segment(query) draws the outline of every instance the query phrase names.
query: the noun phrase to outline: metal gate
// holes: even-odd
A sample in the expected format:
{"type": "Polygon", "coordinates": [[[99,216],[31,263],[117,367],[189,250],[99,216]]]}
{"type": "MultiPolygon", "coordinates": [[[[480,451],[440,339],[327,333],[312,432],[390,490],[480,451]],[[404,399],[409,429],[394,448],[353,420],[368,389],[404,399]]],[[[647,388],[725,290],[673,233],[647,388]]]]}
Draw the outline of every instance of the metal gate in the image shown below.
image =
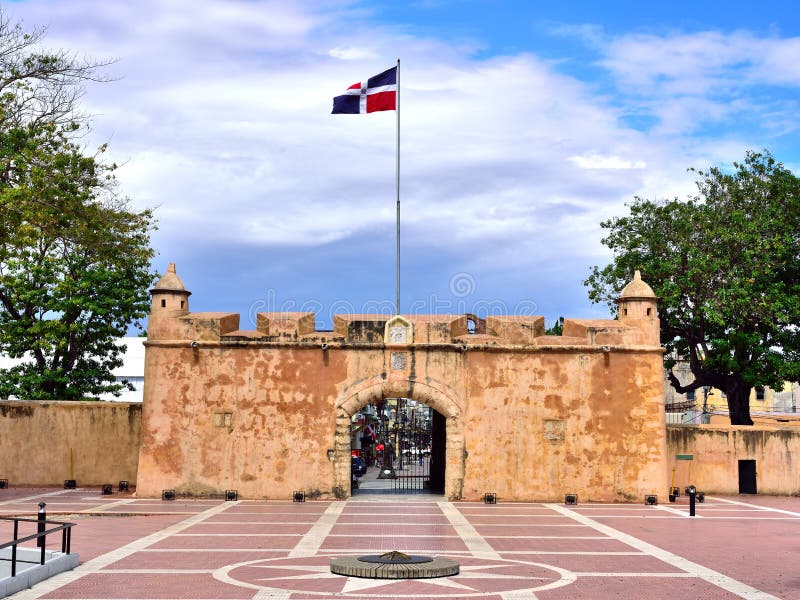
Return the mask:
{"type": "Polygon", "coordinates": [[[394,467],[393,489],[396,493],[430,491],[431,432],[432,428],[432,409],[424,405],[412,401],[399,409],[395,435],[397,452],[394,467]]]}

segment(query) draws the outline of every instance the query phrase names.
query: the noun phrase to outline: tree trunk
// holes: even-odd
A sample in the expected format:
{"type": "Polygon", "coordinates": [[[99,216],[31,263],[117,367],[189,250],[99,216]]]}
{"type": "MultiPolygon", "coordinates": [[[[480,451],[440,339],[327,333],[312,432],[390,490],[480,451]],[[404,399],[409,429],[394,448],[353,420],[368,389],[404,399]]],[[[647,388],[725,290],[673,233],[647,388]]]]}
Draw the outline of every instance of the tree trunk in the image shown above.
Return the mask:
{"type": "Polygon", "coordinates": [[[754,425],[750,415],[750,407],[749,407],[751,387],[740,380],[729,380],[726,391],[729,411],[730,421],[732,425],[754,425]]]}

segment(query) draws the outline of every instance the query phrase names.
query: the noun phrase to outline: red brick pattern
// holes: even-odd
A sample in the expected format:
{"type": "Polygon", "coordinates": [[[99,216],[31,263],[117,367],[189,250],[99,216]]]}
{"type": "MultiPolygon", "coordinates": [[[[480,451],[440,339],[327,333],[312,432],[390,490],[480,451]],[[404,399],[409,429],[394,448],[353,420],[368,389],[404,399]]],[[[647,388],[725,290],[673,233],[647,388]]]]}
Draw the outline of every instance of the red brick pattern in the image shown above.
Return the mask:
{"type": "MultiPolygon", "coordinates": [[[[59,586],[51,591],[43,583],[12,598],[84,599],[253,598],[257,595],[294,600],[332,598],[370,599],[397,598],[489,598],[534,597],[540,600],[623,598],[739,598],[754,588],[766,598],[800,598],[800,577],[794,575],[800,520],[800,498],[709,498],[697,507],[698,516],[690,519],[685,501],[653,508],[640,505],[562,505],[447,503],[435,496],[409,501],[401,497],[349,500],[340,511],[328,512],[342,504],[205,500],[139,500],[125,494],[101,495],[96,491],[12,490],[0,494],[0,514],[33,515],[40,498],[47,503],[49,517],[66,516],[75,524],[72,549],[81,555],[82,566],[58,580],[59,586]],[[447,556],[461,563],[461,574],[443,579],[383,581],[343,577],[331,574],[328,567],[333,556],[379,553],[396,549],[411,553],[447,556]],[[727,577],[727,591],[702,573],[668,557],[681,557],[727,577]],[[317,523],[332,523],[332,527],[314,528],[317,523]],[[296,548],[313,548],[306,556],[296,548]]],[[[10,525],[0,521],[2,541],[10,537],[10,525]]],[[[60,538],[48,540],[48,548],[60,546],[60,538]]]]}

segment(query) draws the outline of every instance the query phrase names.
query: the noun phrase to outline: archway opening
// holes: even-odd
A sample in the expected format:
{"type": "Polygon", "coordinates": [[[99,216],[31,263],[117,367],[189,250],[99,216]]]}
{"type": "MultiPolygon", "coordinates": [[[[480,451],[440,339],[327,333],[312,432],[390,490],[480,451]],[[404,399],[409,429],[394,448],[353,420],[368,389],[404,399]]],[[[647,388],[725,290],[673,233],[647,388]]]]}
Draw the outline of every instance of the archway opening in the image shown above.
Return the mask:
{"type": "Polygon", "coordinates": [[[443,494],[445,490],[446,448],[446,418],[427,404],[412,398],[398,397],[382,397],[367,404],[352,416],[350,426],[351,476],[350,495],[387,494],[443,494]]]}

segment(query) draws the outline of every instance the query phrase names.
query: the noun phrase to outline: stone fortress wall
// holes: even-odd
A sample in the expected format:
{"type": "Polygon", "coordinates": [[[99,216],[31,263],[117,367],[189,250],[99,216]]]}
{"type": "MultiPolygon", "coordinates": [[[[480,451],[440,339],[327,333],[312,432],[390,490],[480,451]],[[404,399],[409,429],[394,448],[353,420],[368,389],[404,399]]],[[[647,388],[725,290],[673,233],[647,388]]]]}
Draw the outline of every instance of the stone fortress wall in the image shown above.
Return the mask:
{"type": "Polygon", "coordinates": [[[641,501],[643,494],[657,494],[663,502],[669,485],[695,485],[708,493],[738,493],[738,462],[755,460],[759,493],[796,494],[800,489],[800,477],[791,458],[800,454],[800,432],[796,427],[664,426],[663,375],[653,292],[637,277],[622,294],[618,320],[566,320],[563,336],[546,336],[542,317],[490,317],[484,320],[468,315],[429,315],[386,318],[378,315],[336,316],[334,332],[315,331],[312,313],[261,313],[254,331],[240,331],[238,314],[189,312],[188,292],[172,268],[154,289],[147,350],[144,404],[93,402],[34,402],[0,401],[0,477],[13,485],[62,485],[65,479],[76,479],[79,486],[94,486],[126,480],[138,486],[138,496],[158,497],[164,488],[191,495],[222,495],[226,489],[236,489],[242,498],[289,498],[295,489],[314,497],[346,497],[349,493],[350,417],[369,402],[386,397],[408,397],[427,403],[444,417],[446,433],[445,493],[449,498],[475,500],[485,492],[496,492],[500,501],[527,500],[561,501],[566,493],[577,493],[581,501],[641,501]]]}
{"type": "Polygon", "coordinates": [[[638,275],[622,294],[618,320],[566,319],[562,336],[545,336],[543,317],[475,317],[471,315],[417,315],[411,316],[337,315],[331,332],[316,331],[314,313],[259,313],[255,331],[240,330],[238,313],[190,313],[188,292],[172,265],[153,290],[147,344],[141,445],[137,485],[140,496],[159,496],[163,488],[201,496],[235,488],[243,498],[289,498],[294,489],[322,497],[347,497],[350,493],[350,417],[369,402],[386,397],[407,397],[426,403],[446,418],[445,495],[452,499],[478,499],[492,491],[502,500],[557,500],[571,492],[586,500],[633,501],[667,487],[662,358],[655,296],[638,275]]]}

